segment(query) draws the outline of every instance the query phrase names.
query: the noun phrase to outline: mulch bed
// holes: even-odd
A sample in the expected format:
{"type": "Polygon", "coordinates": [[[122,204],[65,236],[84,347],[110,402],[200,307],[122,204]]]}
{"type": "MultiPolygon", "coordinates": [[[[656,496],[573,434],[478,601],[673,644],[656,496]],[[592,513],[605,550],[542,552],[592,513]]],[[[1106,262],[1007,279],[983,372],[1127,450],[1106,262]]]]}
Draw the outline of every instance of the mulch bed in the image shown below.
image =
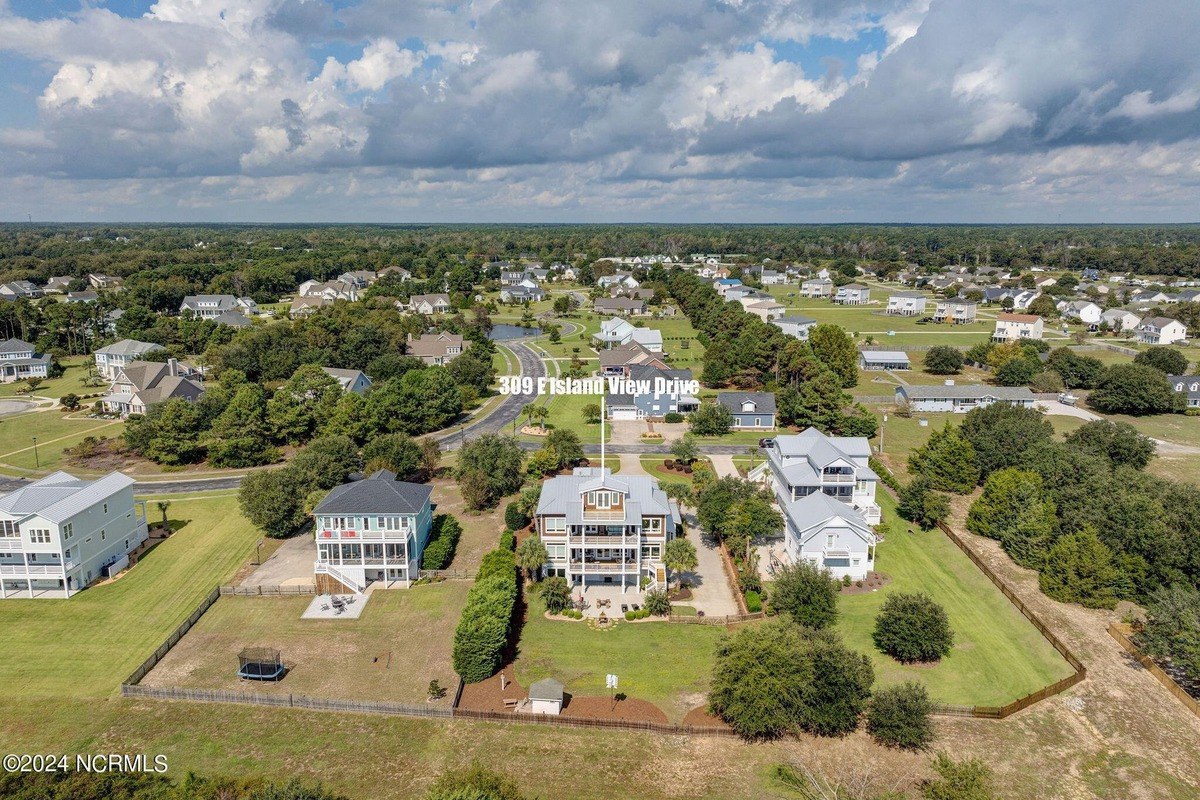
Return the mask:
{"type": "Polygon", "coordinates": [[[840,594],[851,595],[862,594],[872,592],[889,584],[892,582],[891,577],[879,572],[871,572],[863,582],[863,587],[856,586],[858,584],[852,582],[849,586],[840,585],[840,594]]]}
{"type": "Polygon", "coordinates": [[[673,592],[669,597],[672,602],[689,600],[693,597],[692,592],[690,587],[684,587],[673,592]]]}
{"type": "Polygon", "coordinates": [[[565,717],[599,719],[616,719],[630,721],[642,721],[666,724],[669,720],[663,711],[648,701],[632,698],[614,700],[610,697],[585,697],[571,696],[564,707],[561,716],[565,717]]]}
{"type": "Polygon", "coordinates": [[[500,713],[512,711],[504,706],[504,699],[525,699],[529,693],[515,681],[511,664],[505,666],[499,673],[483,681],[465,685],[458,707],[469,710],[500,713]],[[500,687],[500,676],[503,674],[508,681],[503,692],[500,687]]]}
{"type": "Polygon", "coordinates": [[[683,719],[682,723],[684,726],[707,727],[732,728],[722,719],[709,713],[706,706],[699,706],[689,711],[683,719]]]}

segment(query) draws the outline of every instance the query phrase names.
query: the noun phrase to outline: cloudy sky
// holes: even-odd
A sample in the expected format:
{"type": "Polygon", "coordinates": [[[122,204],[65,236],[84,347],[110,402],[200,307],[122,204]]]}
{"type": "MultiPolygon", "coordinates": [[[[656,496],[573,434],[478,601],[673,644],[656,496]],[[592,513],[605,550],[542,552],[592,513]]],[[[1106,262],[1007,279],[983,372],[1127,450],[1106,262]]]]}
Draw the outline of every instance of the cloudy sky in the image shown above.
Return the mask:
{"type": "Polygon", "coordinates": [[[1193,0],[908,0],[22,0],[0,0],[0,220],[185,221],[1200,221],[1200,2],[1193,0]]]}

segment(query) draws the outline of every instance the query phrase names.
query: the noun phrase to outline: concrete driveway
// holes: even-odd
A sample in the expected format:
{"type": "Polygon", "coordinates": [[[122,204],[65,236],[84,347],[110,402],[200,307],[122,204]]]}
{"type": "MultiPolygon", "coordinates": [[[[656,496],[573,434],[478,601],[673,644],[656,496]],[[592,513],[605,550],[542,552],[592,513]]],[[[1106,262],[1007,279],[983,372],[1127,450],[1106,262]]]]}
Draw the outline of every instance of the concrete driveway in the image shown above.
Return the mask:
{"type": "Polygon", "coordinates": [[[612,420],[606,422],[606,426],[612,431],[608,443],[616,445],[634,445],[644,443],[640,436],[648,430],[646,420],[612,420]]]}
{"type": "Polygon", "coordinates": [[[740,613],[736,599],[725,573],[720,553],[715,541],[701,534],[694,513],[686,511],[683,516],[688,538],[696,546],[698,567],[695,572],[683,577],[692,585],[692,599],[680,603],[693,606],[707,616],[735,615],[740,613]]]}
{"type": "Polygon", "coordinates": [[[1035,402],[1035,407],[1043,411],[1048,414],[1073,417],[1089,421],[1093,421],[1103,419],[1101,415],[1095,413],[1081,407],[1069,405],[1056,401],[1039,400],[1035,402]]]}
{"type": "Polygon", "coordinates": [[[629,475],[648,475],[641,462],[641,457],[636,454],[619,454],[620,471],[620,475],[624,476],[629,475]]]}
{"type": "Polygon", "coordinates": [[[286,541],[241,583],[242,587],[259,586],[286,586],[311,585],[314,581],[313,570],[316,557],[316,546],[311,534],[301,534],[286,541]]]}

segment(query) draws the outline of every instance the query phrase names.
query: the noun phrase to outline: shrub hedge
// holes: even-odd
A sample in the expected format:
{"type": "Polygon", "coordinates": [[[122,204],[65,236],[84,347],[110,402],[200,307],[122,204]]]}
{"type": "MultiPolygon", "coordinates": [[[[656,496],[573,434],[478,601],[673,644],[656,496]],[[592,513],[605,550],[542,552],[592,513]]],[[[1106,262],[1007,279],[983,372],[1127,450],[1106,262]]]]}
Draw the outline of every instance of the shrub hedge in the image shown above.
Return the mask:
{"type": "Polygon", "coordinates": [[[462,530],[460,523],[453,517],[447,514],[441,514],[434,517],[430,540],[423,551],[421,568],[427,570],[439,570],[447,568],[452,561],[462,530]]]}
{"type": "Polygon", "coordinates": [[[757,613],[762,611],[763,606],[761,597],[759,593],[755,591],[747,591],[745,594],[745,599],[747,607],[748,613],[757,613]]]}
{"type": "Polygon", "coordinates": [[[511,629],[513,613],[518,593],[518,583],[515,559],[510,551],[496,549],[484,556],[474,584],[469,593],[454,636],[452,655],[453,667],[465,682],[472,683],[484,680],[494,674],[500,665],[511,629]]]}
{"type": "Polygon", "coordinates": [[[504,514],[506,527],[514,531],[526,527],[531,522],[530,518],[526,516],[516,502],[512,502],[506,506],[504,514]]]}
{"type": "Polygon", "coordinates": [[[499,541],[499,548],[511,552],[515,552],[516,546],[516,541],[514,532],[510,529],[505,529],[501,534],[499,541]]]}

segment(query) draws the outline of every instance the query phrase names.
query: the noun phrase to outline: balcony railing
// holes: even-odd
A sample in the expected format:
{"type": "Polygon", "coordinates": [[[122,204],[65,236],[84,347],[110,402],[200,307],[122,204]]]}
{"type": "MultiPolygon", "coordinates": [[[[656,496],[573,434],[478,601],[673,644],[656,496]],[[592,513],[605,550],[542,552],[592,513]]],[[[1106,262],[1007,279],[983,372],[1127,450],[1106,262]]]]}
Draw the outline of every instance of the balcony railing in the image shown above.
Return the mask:
{"type": "Polygon", "coordinates": [[[639,545],[641,537],[637,534],[630,534],[623,537],[620,535],[585,535],[581,537],[572,537],[570,541],[572,545],[578,544],[581,538],[584,545],[598,546],[603,547],[634,547],[639,545]]]}
{"type": "Polygon", "coordinates": [[[350,530],[319,530],[317,537],[319,541],[378,541],[385,540],[404,541],[412,532],[412,528],[398,530],[382,531],[350,530]]]}
{"type": "Polygon", "coordinates": [[[625,511],[622,509],[611,510],[589,509],[583,509],[582,518],[586,520],[605,521],[619,521],[625,519],[625,511]]]}
{"type": "Polygon", "coordinates": [[[584,562],[576,561],[570,561],[570,567],[573,572],[583,571],[588,572],[638,572],[638,563],[636,562],[589,561],[584,562]]]}
{"type": "Polygon", "coordinates": [[[0,551],[18,551],[22,549],[22,540],[18,537],[7,537],[5,538],[0,538],[0,551]]]}
{"type": "MultiPolygon", "coordinates": [[[[0,575],[24,576],[25,575],[49,575],[58,577],[63,575],[65,571],[63,565],[2,565],[0,568],[0,575]]],[[[74,565],[72,562],[68,562],[67,569],[74,565]]]]}
{"type": "Polygon", "coordinates": [[[822,483],[855,483],[855,475],[852,473],[848,474],[838,473],[822,473],[822,483]]]}

